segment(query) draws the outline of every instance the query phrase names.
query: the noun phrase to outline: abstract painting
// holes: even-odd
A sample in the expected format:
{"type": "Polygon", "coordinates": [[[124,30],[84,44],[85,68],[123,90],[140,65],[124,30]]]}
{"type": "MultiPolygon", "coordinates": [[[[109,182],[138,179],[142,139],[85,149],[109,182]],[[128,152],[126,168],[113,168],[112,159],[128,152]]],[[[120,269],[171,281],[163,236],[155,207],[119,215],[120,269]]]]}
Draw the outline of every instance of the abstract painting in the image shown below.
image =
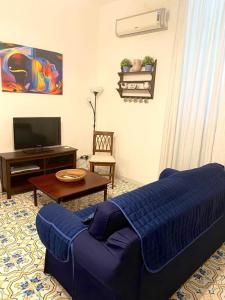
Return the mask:
{"type": "Polygon", "coordinates": [[[30,93],[53,94],[62,95],[63,82],[62,79],[62,54],[30,47],[7,43],[0,42],[0,57],[1,69],[2,87],[2,91],[7,92],[23,92],[30,93]]]}

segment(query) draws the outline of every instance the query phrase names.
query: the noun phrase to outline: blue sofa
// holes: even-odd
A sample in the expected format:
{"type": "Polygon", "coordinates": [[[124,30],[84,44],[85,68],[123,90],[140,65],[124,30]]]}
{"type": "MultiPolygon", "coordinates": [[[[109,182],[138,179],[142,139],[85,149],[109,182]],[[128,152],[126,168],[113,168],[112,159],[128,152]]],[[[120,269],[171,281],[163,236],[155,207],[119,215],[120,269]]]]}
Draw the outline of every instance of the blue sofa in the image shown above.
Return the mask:
{"type": "Polygon", "coordinates": [[[168,299],[204,262],[225,240],[225,174],[223,166],[216,164],[209,164],[200,168],[179,172],[168,168],[162,172],[158,181],[110,200],[74,213],[70,212],[56,204],[50,204],[43,207],[37,216],[36,225],[40,238],[46,247],[45,272],[53,275],[75,300],[151,300],[168,299]]]}

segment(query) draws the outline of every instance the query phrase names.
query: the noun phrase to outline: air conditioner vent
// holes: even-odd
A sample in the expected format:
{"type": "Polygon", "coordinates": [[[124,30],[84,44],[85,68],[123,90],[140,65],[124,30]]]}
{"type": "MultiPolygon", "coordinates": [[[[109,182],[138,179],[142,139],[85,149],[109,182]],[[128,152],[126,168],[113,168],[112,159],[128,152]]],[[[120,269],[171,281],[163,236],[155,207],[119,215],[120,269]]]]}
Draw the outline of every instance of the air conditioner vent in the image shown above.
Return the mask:
{"type": "Polygon", "coordinates": [[[141,34],[149,32],[163,30],[168,29],[167,24],[167,13],[165,8],[161,8],[156,10],[147,12],[132,16],[116,20],[116,34],[118,37],[122,37],[137,34],[141,34]]]}

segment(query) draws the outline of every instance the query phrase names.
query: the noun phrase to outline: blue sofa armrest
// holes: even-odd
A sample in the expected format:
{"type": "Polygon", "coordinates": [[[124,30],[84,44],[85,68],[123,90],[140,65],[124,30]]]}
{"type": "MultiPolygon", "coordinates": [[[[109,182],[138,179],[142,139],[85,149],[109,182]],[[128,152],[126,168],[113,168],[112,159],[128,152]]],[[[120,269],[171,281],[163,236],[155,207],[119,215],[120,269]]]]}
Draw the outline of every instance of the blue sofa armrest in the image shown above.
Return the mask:
{"type": "Polygon", "coordinates": [[[68,261],[69,257],[69,253],[71,246],[72,241],[78,236],[78,234],[87,228],[87,226],[83,224],[80,218],[73,213],[62,207],[57,204],[49,204],[41,208],[36,218],[36,225],[39,236],[42,242],[51,254],[57,259],[61,261],[68,261]]]}
{"type": "Polygon", "coordinates": [[[86,231],[79,235],[73,243],[74,251],[75,272],[78,269],[89,274],[102,284],[107,287],[121,292],[121,294],[132,293],[137,290],[136,285],[138,284],[139,268],[143,264],[140,247],[140,240],[134,231],[129,227],[125,227],[111,234],[106,241],[101,241],[97,240],[86,231]]]}

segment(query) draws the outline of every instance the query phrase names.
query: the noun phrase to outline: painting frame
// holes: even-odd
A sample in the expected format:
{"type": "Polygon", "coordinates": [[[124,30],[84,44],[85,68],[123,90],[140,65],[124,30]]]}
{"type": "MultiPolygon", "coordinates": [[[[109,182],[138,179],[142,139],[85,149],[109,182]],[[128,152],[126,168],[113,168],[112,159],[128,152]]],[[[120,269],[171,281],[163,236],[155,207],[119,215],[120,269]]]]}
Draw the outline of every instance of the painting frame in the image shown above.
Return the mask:
{"type": "Polygon", "coordinates": [[[63,56],[61,53],[15,44],[0,42],[0,56],[1,68],[2,90],[4,92],[29,93],[56,95],[63,95],[63,56]]]}

